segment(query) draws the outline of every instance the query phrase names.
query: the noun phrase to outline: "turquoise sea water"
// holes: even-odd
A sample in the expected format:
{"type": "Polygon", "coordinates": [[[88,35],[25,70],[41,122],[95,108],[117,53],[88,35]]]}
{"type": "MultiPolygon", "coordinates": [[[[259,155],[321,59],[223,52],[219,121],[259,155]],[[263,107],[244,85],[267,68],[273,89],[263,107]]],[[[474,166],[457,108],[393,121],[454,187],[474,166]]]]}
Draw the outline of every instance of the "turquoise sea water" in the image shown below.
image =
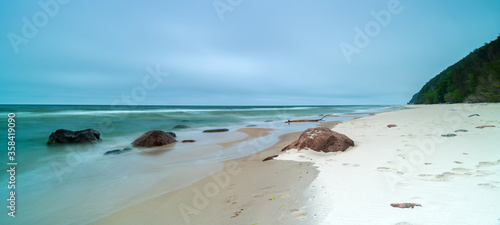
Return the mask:
{"type": "MultiPolygon", "coordinates": [[[[70,222],[84,224],[114,211],[185,186],[221,169],[221,162],[225,160],[245,156],[257,151],[263,150],[276,142],[281,134],[304,130],[309,127],[314,127],[316,123],[300,123],[287,125],[283,121],[304,118],[320,119],[321,115],[334,114],[339,116],[325,118],[326,121],[345,120],[364,115],[344,115],[351,112],[363,113],[389,111],[398,109],[383,105],[371,106],[101,106],[1,105],[0,110],[0,120],[5,133],[0,140],[6,148],[0,159],[3,171],[7,170],[7,125],[8,113],[15,113],[16,149],[16,169],[17,217],[12,224],[31,224],[35,221],[45,220],[52,224],[66,224],[70,222]],[[156,129],[175,132],[179,140],[194,139],[198,141],[193,144],[183,144],[179,143],[167,148],[160,148],[153,152],[147,152],[134,148],[131,152],[115,156],[103,156],[106,151],[130,146],[131,142],[145,132],[156,129]],[[100,130],[103,141],[93,145],[46,146],[50,133],[58,129],[80,130],[90,128],[100,130]],[[245,143],[223,150],[215,142],[235,140],[246,136],[233,131],[251,125],[256,127],[274,129],[271,135],[251,144],[245,143]],[[229,128],[231,132],[218,134],[205,134],[201,131],[211,128],[229,128]],[[180,124],[190,126],[190,129],[174,130],[174,126],[180,124]],[[160,184],[158,180],[172,179],[174,184],[160,184]],[[49,217],[53,214],[62,215],[58,218],[49,217]],[[179,179],[179,173],[187,174],[179,179]]],[[[4,199],[8,198],[8,174],[4,172],[0,176],[0,196],[4,199]]],[[[0,220],[6,219],[7,210],[0,216],[0,220]]]]}

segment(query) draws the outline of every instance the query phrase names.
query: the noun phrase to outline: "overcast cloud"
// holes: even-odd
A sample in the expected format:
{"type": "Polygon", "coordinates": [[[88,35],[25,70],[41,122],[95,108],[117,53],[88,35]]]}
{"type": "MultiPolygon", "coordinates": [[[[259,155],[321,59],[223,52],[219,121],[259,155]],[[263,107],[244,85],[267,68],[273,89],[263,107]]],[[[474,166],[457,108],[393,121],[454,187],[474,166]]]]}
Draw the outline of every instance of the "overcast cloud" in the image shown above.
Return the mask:
{"type": "Polygon", "coordinates": [[[41,5],[36,1],[5,1],[0,9],[0,33],[3,37],[0,42],[1,104],[112,104],[124,95],[147,94],[135,99],[138,104],[173,105],[318,105],[357,104],[404,104],[431,78],[475,49],[496,38],[500,33],[500,2],[496,0],[468,1],[394,0],[372,1],[363,0],[343,1],[314,0],[310,1],[274,1],[254,0],[250,1],[222,0],[167,1],[161,0],[129,1],[71,1],[41,0],[41,5]],[[158,65],[167,75],[155,89],[133,93],[141,88],[144,77],[148,75],[147,67],[154,68],[158,65]],[[344,54],[341,47],[349,45],[357,49],[355,53],[344,54]],[[23,17],[38,30],[29,30],[23,17]],[[366,37],[360,39],[358,27],[366,37]],[[390,18],[385,17],[384,12],[390,12],[390,18]],[[219,14],[213,4],[219,5],[219,14]]]}

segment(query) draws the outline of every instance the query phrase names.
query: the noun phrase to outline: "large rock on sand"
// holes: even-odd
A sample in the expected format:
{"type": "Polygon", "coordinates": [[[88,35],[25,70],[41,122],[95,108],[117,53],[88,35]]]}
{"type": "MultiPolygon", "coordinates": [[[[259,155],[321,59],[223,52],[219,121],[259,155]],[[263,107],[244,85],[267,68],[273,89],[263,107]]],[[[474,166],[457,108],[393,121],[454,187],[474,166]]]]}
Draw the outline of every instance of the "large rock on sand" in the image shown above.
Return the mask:
{"type": "Polygon", "coordinates": [[[346,135],[335,132],[327,128],[324,127],[308,128],[304,133],[302,133],[298,140],[287,146],[281,151],[284,151],[292,149],[296,149],[300,150],[308,148],[315,151],[322,152],[333,152],[344,151],[351,146],[354,146],[354,142],[349,138],[346,135]]]}
{"type": "Polygon", "coordinates": [[[92,129],[81,130],[79,131],[74,131],[63,129],[59,129],[52,133],[51,134],[47,142],[48,145],[57,144],[71,144],[90,143],[94,143],[99,140],[101,140],[100,137],[100,132],[96,130],[92,129]]]}
{"type": "Polygon", "coordinates": [[[152,130],[154,131],[149,131],[145,133],[136,139],[133,143],[134,146],[141,147],[149,147],[160,146],[170,144],[176,142],[176,139],[169,134],[169,133],[159,130],[152,130]]]}

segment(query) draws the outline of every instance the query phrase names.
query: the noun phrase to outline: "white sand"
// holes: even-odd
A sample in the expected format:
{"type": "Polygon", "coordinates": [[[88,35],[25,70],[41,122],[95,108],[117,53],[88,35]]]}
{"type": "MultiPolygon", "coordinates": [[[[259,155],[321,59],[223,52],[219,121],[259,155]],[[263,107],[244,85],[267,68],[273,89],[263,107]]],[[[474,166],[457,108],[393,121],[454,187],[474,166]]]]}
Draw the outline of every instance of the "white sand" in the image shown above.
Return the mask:
{"type": "Polygon", "coordinates": [[[301,210],[304,214],[306,224],[500,224],[500,104],[446,105],[409,106],[410,110],[390,112],[344,122],[336,126],[333,130],[345,134],[355,141],[356,145],[343,153],[319,153],[311,151],[290,151],[282,154],[275,159],[313,162],[320,172],[316,178],[304,192],[309,201],[303,203],[301,210]],[[422,207],[403,209],[390,207],[390,203],[420,203],[422,207]],[[493,125],[497,127],[480,129],[474,127],[482,125],[493,125]],[[456,134],[456,137],[442,137],[441,134],[456,134]],[[458,129],[467,129],[468,132],[453,132],[458,129]],[[388,128],[387,124],[397,124],[395,128],[388,128]],[[481,116],[467,117],[472,114],[478,114],[481,116]]]}
{"type": "MultiPolygon", "coordinates": [[[[192,185],[126,208],[92,223],[96,225],[125,224],[215,224],[271,225],[282,224],[325,224],[381,224],[385,225],[406,224],[485,224],[500,225],[500,114],[500,104],[485,104],[469,105],[453,105],[410,106],[410,110],[396,111],[339,123],[334,130],[347,135],[357,144],[343,153],[319,153],[308,150],[284,152],[275,160],[262,162],[268,156],[280,154],[281,149],[298,138],[301,133],[293,133],[282,136],[277,144],[253,155],[224,162],[225,169],[192,185]],[[419,203],[422,207],[400,209],[391,207],[390,203],[419,203]],[[497,126],[481,129],[474,128],[481,125],[492,125],[497,126]],[[442,137],[441,134],[458,134],[454,137],[442,137]],[[458,129],[467,129],[468,132],[454,133],[458,129]],[[395,128],[387,128],[387,124],[397,124],[395,128]],[[467,117],[472,114],[480,114],[480,117],[467,117]]],[[[267,133],[256,130],[249,130],[255,133],[251,137],[267,133]]],[[[247,144],[245,149],[260,145],[247,144]]],[[[163,180],[167,184],[172,180],[163,180]]]]}

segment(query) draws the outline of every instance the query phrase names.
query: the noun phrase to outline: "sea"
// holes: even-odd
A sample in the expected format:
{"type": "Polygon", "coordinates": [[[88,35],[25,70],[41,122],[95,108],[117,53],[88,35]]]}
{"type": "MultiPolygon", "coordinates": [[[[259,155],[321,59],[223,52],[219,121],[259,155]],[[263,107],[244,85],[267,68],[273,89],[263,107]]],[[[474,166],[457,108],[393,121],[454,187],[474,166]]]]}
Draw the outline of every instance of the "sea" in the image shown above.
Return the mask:
{"type": "Polygon", "coordinates": [[[326,114],[334,117],[325,117],[322,122],[348,120],[379,112],[398,110],[403,108],[391,105],[347,105],[325,106],[136,106],[70,105],[0,105],[0,120],[5,133],[0,140],[4,148],[0,158],[2,170],[0,174],[0,191],[2,214],[0,218],[0,224],[86,224],[130,206],[187,186],[223,169],[223,161],[243,157],[270,147],[278,141],[280,135],[304,130],[320,123],[284,123],[288,120],[303,119],[320,119],[326,114]],[[51,133],[59,129],[81,130],[90,128],[99,130],[102,140],[94,144],[62,145],[47,145],[47,141],[51,133]],[[178,142],[172,145],[148,149],[134,148],[131,143],[139,136],[150,130],[162,130],[176,133],[178,142]],[[249,127],[270,129],[270,135],[253,140],[239,143],[224,149],[219,143],[236,141],[247,137],[237,129],[249,127]],[[14,125],[15,157],[10,159],[8,153],[8,140],[9,114],[14,125]],[[10,201],[6,201],[10,196],[10,191],[15,191],[15,218],[8,217],[10,201]],[[127,153],[116,155],[103,155],[108,151],[127,147],[133,148],[127,153]],[[14,178],[7,172],[14,164],[7,163],[15,163],[15,189],[9,189],[9,182],[14,178]],[[220,133],[203,133],[204,129],[228,128],[230,132],[220,133]],[[187,125],[188,129],[173,129],[177,125],[187,125]],[[196,143],[181,143],[182,140],[196,140],[196,143]]]}

